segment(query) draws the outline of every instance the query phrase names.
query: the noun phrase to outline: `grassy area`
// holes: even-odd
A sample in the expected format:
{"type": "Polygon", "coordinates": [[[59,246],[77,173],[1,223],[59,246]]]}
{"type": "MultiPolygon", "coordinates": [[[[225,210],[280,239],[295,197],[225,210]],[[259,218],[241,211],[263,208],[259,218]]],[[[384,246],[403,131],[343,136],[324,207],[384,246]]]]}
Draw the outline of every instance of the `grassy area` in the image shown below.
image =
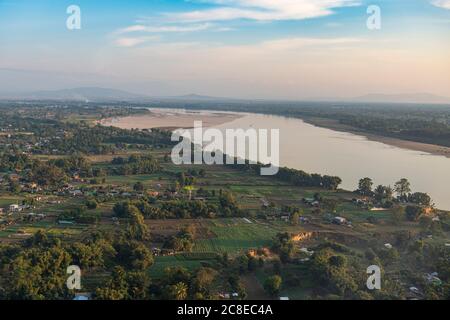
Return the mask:
{"type": "Polygon", "coordinates": [[[209,229],[215,236],[208,239],[200,239],[195,242],[194,251],[197,252],[212,252],[221,253],[226,252],[231,254],[235,254],[246,251],[253,248],[257,248],[270,245],[272,239],[277,232],[277,230],[258,223],[249,223],[240,218],[236,218],[232,219],[221,219],[220,221],[212,220],[209,229]]]}
{"type": "Polygon", "coordinates": [[[215,262],[211,257],[207,255],[202,258],[198,257],[181,254],[170,256],[161,256],[155,257],[154,263],[149,270],[150,276],[155,278],[159,278],[163,275],[166,268],[171,267],[178,266],[183,267],[190,271],[193,271],[199,268],[203,265],[211,264],[215,262]]]}
{"type": "Polygon", "coordinates": [[[77,225],[65,226],[61,226],[49,221],[39,221],[34,223],[20,224],[14,225],[0,231],[0,238],[9,238],[11,237],[16,238],[22,235],[33,234],[40,230],[45,230],[48,234],[53,236],[72,237],[79,236],[86,230],[88,226],[79,224],[77,225]]]}
{"type": "MultiPolygon", "coordinates": [[[[314,282],[312,276],[309,271],[308,267],[305,265],[301,265],[289,264],[282,267],[280,276],[282,277],[283,281],[281,289],[279,296],[289,297],[289,299],[296,300],[304,300],[308,298],[310,294],[312,289],[318,285],[314,282]]],[[[256,278],[262,287],[268,277],[273,275],[273,271],[270,266],[267,266],[263,269],[258,269],[255,273],[256,278]]]]}
{"type": "Polygon", "coordinates": [[[6,207],[12,204],[16,204],[21,202],[24,198],[25,197],[11,195],[8,195],[4,196],[0,196],[0,207],[6,207]]]}
{"type": "Polygon", "coordinates": [[[156,183],[159,178],[164,176],[160,173],[156,173],[158,174],[144,175],[139,175],[117,176],[110,176],[106,179],[106,183],[108,184],[125,185],[131,185],[137,182],[141,182],[145,185],[150,185],[148,184],[156,183]]]}

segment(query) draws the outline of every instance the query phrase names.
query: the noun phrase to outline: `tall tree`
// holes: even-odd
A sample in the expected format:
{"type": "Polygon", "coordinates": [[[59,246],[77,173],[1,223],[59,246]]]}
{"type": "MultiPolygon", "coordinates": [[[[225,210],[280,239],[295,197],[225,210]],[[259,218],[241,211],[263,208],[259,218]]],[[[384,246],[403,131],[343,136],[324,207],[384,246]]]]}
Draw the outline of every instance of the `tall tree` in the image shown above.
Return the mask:
{"type": "Polygon", "coordinates": [[[298,225],[299,223],[300,214],[299,212],[295,212],[291,214],[290,219],[290,224],[294,226],[298,225]]]}
{"type": "Polygon", "coordinates": [[[275,275],[266,279],[265,283],[264,284],[264,288],[268,294],[272,296],[276,296],[279,292],[281,288],[282,280],[282,279],[279,275],[275,275]]]}
{"type": "Polygon", "coordinates": [[[367,196],[373,195],[372,194],[372,190],[373,182],[371,178],[366,177],[359,180],[358,189],[357,191],[361,194],[367,196]]]}
{"type": "Polygon", "coordinates": [[[131,215],[129,222],[127,230],[129,234],[130,237],[137,240],[148,240],[149,238],[149,234],[147,225],[145,223],[144,218],[142,214],[139,210],[139,209],[134,206],[130,206],[131,209],[129,214],[131,215]]]}
{"type": "Polygon", "coordinates": [[[386,187],[382,185],[378,185],[375,189],[374,191],[375,197],[376,200],[381,201],[385,199],[386,195],[386,187]]]}
{"type": "Polygon", "coordinates": [[[394,188],[395,192],[397,193],[400,198],[404,198],[407,194],[411,192],[410,183],[406,178],[403,178],[401,179],[395,183],[394,188]]]}

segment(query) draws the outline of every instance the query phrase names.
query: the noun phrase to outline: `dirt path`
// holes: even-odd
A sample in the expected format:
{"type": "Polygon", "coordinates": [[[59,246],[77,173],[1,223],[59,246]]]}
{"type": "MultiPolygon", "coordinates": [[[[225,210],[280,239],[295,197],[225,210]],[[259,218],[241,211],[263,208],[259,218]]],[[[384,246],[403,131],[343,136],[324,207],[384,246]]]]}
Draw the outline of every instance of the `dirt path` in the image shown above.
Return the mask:
{"type": "Polygon", "coordinates": [[[266,293],[264,289],[253,274],[246,274],[248,275],[244,275],[240,278],[246,290],[247,294],[247,299],[252,300],[270,300],[270,298],[266,293]]]}

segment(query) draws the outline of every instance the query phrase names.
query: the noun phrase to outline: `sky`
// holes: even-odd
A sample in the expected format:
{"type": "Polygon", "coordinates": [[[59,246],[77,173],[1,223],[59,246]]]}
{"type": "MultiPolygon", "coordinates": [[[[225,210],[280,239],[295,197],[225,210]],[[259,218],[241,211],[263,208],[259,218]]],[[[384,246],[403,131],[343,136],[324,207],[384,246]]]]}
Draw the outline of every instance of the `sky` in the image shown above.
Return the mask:
{"type": "Polygon", "coordinates": [[[61,89],[85,86],[96,86],[120,89],[153,96],[183,95],[192,93],[224,97],[272,99],[313,99],[354,97],[372,93],[396,94],[401,93],[429,93],[450,98],[450,0],[179,0],[69,0],[0,0],[0,92],[14,92],[61,89]],[[72,17],[66,8],[74,4],[80,8],[80,29],[67,29],[67,20],[72,17]],[[367,21],[372,18],[371,4],[380,8],[379,29],[368,28],[367,21]]]}

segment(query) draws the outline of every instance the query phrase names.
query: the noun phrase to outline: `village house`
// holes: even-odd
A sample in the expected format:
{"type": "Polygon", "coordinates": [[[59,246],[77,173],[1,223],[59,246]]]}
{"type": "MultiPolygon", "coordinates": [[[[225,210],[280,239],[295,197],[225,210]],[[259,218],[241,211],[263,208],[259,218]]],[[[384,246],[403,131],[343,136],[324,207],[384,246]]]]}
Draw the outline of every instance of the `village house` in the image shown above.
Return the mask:
{"type": "Polygon", "coordinates": [[[300,249],[300,252],[307,254],[308,256],[312,256],[314,253],[314,251],[312,250],[307,249],[309,248],[304,247],[300,249]]]}
{"type": "Polygon", "coordinates": [[[300,223],[305,224],[310,222],[309,219],[309,218],[301,216],[300,218],[299,216],[299,221],[300,223]]]}
{"type": "Polygon", "coordinates": [[[72,190],[68,192],[70,193],[69,194],[74,197],[83,196],[83,192],[80,190],[72,190]]]}
{"type": "Polygon", "coordinates": [[[91,299],[92,295],[91,293],[87,292],[78,292],[80,293],[75,293],[73,300],[80,301],[86,301],[91,299]]]}
{"type": "Polygon", "coordinates": [[[362,208],[368,208],[370,206],[370,202],[366,199],[363,199],[353,198],[352,201],[354,204],[362,208]]]}
{"type": "Polygon", "coordinates": [[[155,191],[149,191],[146,193],[150,196],[155,197],[159,196],[159,192],[155,191]]]}
{"type": "Polygon", "coordinates": [[[228,293],[219,293],[219,298],[224,299],[230,299],[230,294],[228,293]]]}
{"type": "Polygon", "coordinates": [[[442,285],[442,280],[438,277],[438,273],[436,272],[432,272],[434,273],[426,273],[424,276],[425,280],[430,284],[435,285],[433,286],[438,286],[442,285]]]}
{"type": "Polygon", "coordinates": [[[73,173],[72,178],[74,181],[78,181],[80,180],[80,176],[78,172],[74,172],[76,173],[73,173]]]}
{"type": "Polygon", "coordinates": [[[20,206],[17,204],[12,204],[10,205],[9,206],[9,212],[18,212],[22,210],[20,206]]]}
{"type": "Polygon", "coordinates": [[[239,296],[240,295],[236,292],[232,292],[234,293],[219,293],[219,298],[224,299],[230,299],[232,298],[237,299],[239,296]]]}
{"type": "Polygon", "coordinates": [[[32,183],[28,183],[27,186],[28,188],[32,189],[36,189],[38,188],[38,184],[34,182],[30,182],[32,183]]]}
{"type": "Polygon", "coordinates": [[[175,254],[175,250],[171,249],[161,249],[161,253],[160,251],[161,256],[173,256],[175,254]]]}
{"type": "Polygon", "coordinates": [[[63,225],[72,225],[75,223],[72,221],[64,220],[60,220],[59,219],[58,224],[63,225]]]}
{"type": "Polygon", "coordinates": [[[332,221],[335,224],[339,225],[343,225],[347,223],[347,220],[345,218],[341,217],[334,217],[332,221]]]}
{"type": "Polygon", "coordinates": [[[155,256],[157,256],[161,255],[161,249],[159,248],[154,247],[153,249],[152,247],[152,254],[155,256]]]}
{"type": "Polygon", "coordinates": [[[9,179],[12,181],[18,181],[20,178],[21,177],[17,174],[13,174],[15,173],[9,175],[9,179]]]}
{"type": "Polygon", "coordinates": [[[320,202],[313,198],[304,198],[302,199],[303,203],[304,203],[309,205],[315,207],[319,206],[320,202]]]}
{"type": "Polygon", "coordinates": [[[295,242],[298,242],[302,241],[307,240],[313,237],[313,232],[301,232],[297,234],[293,234],[291,237],[291,240],[295,242]]]}

